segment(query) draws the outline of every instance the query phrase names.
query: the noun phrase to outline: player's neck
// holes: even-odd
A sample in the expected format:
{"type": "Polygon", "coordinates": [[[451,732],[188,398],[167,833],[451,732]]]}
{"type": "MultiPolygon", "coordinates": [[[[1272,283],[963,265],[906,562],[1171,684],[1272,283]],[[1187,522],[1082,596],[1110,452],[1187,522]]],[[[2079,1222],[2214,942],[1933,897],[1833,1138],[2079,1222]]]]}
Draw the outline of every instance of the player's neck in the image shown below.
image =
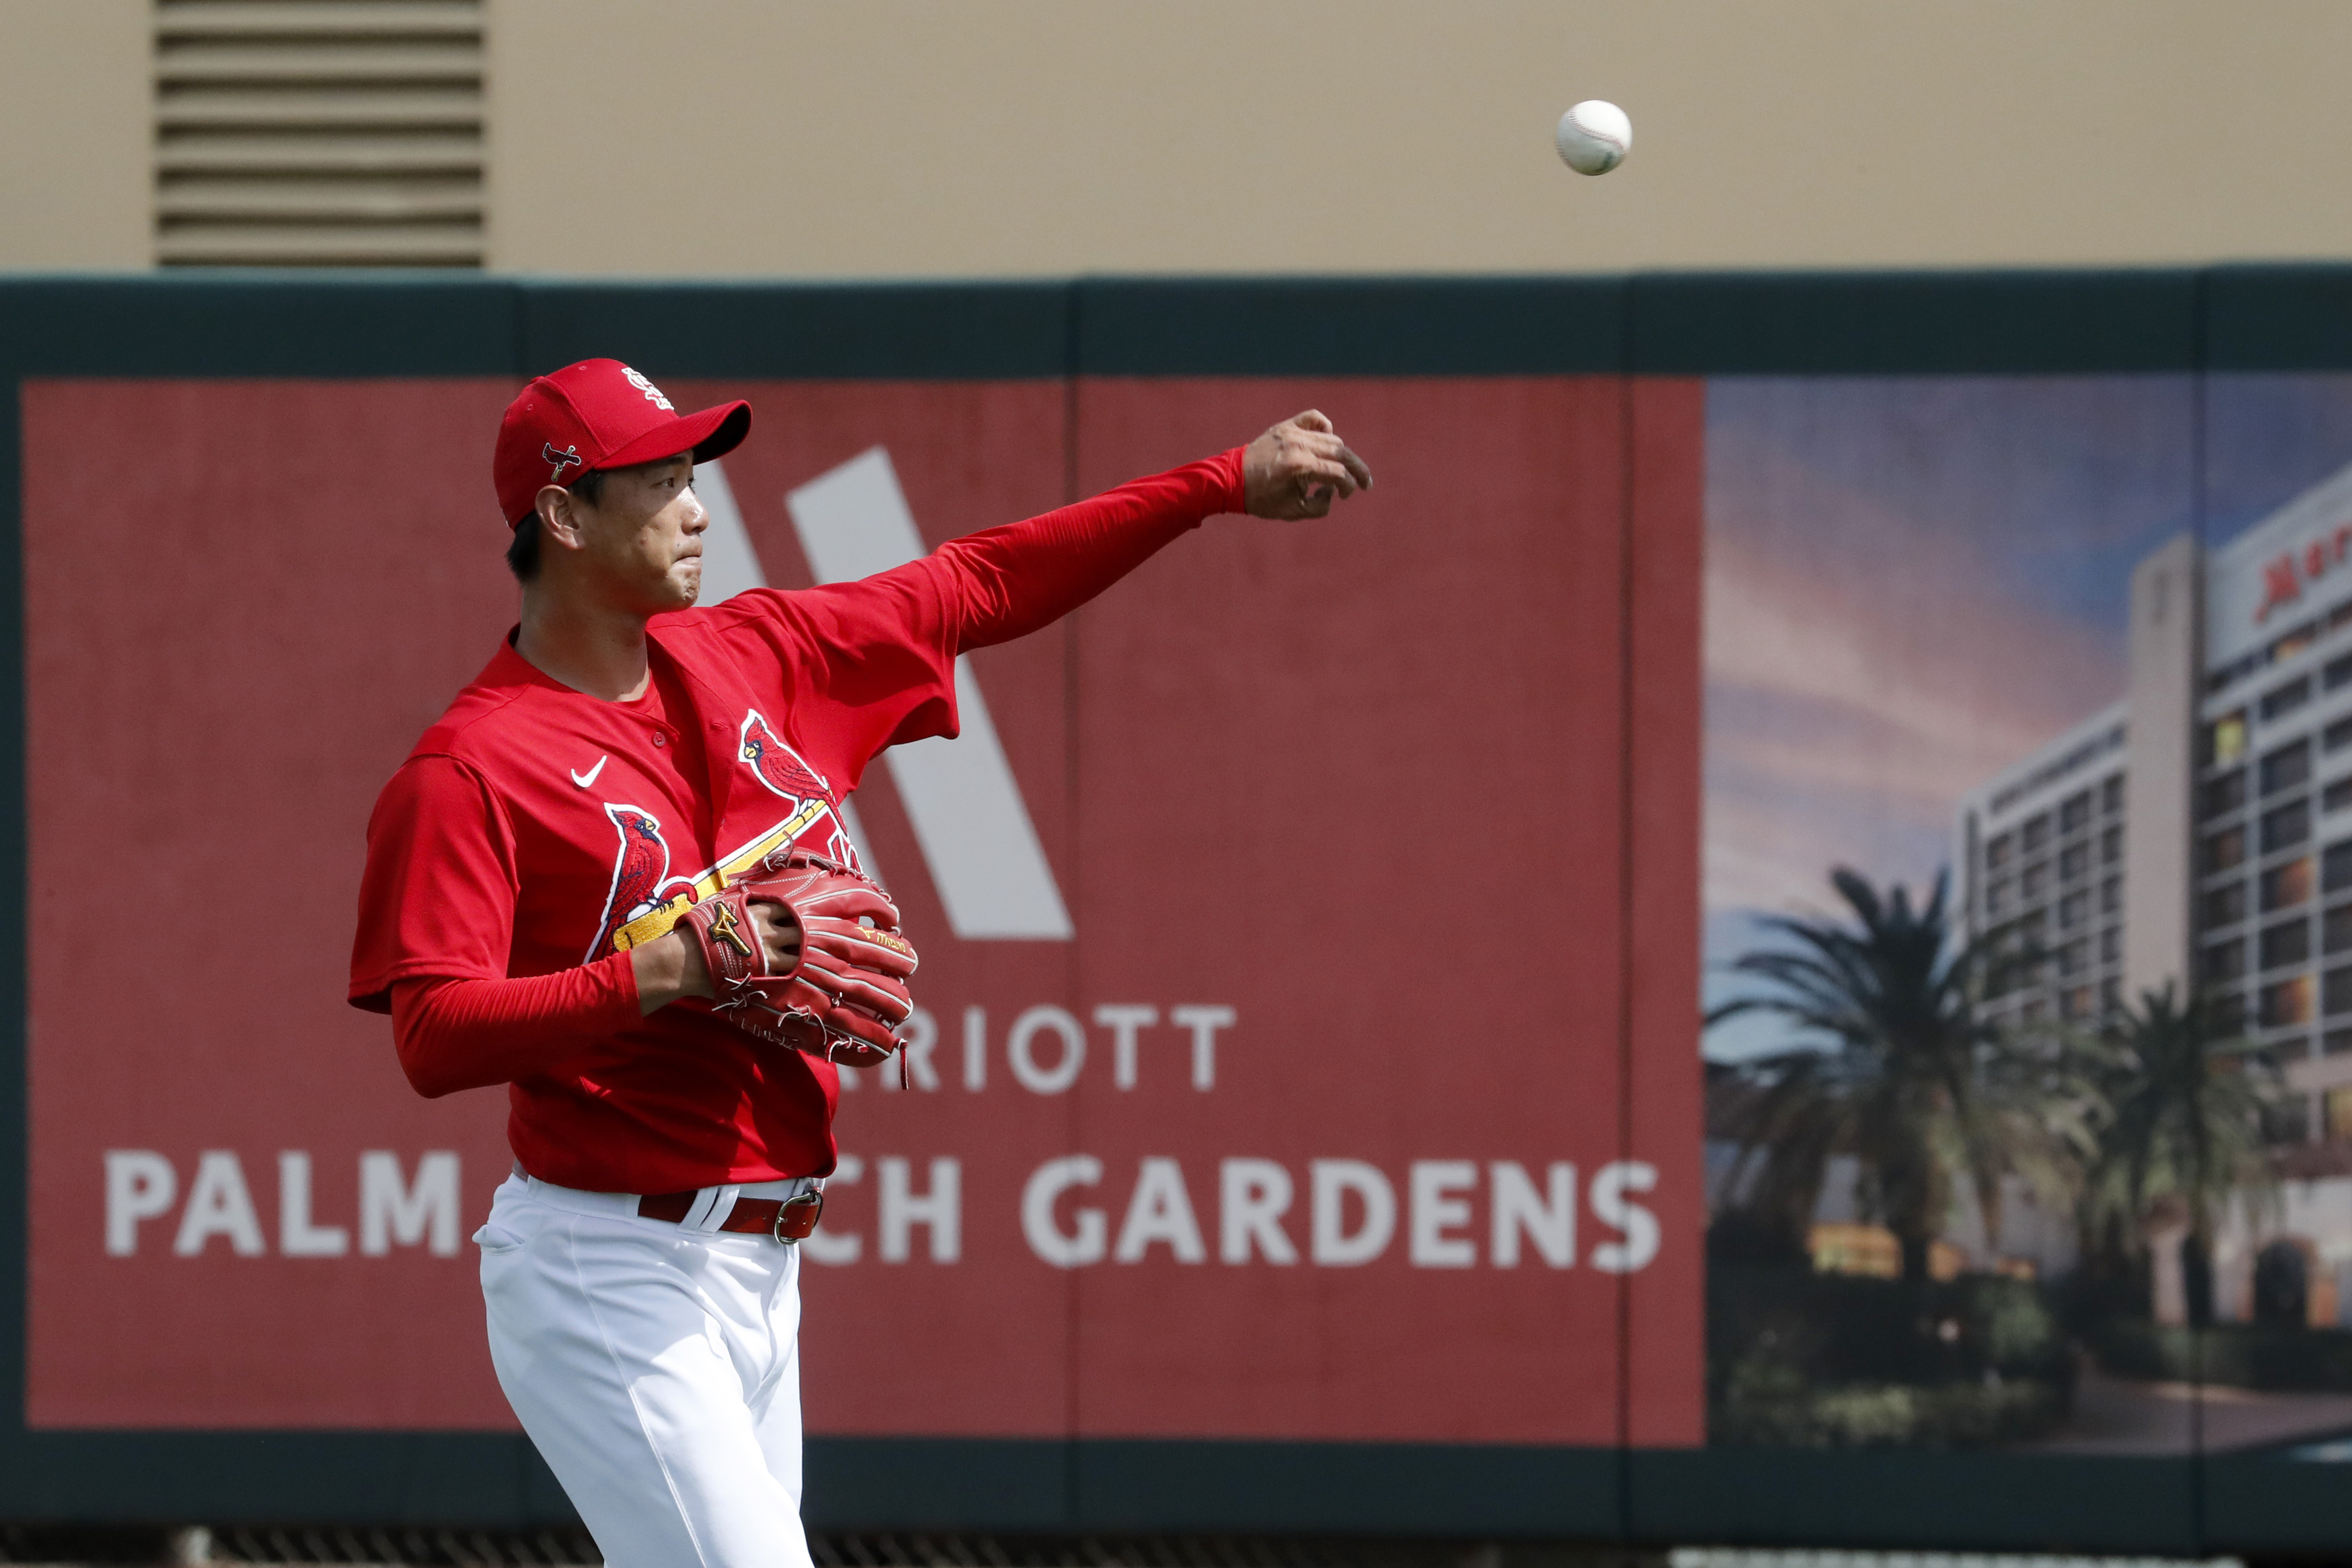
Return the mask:
{"type": "Polygon", "coordinates": [[[516,650],[527,662],[562,685],[605,700],[629,700],[644,694],[651,677],[646,635],[646,616],[630,610],[598,604],[577,595],[552,593],[537,584],[525,586],[516,650]]]}

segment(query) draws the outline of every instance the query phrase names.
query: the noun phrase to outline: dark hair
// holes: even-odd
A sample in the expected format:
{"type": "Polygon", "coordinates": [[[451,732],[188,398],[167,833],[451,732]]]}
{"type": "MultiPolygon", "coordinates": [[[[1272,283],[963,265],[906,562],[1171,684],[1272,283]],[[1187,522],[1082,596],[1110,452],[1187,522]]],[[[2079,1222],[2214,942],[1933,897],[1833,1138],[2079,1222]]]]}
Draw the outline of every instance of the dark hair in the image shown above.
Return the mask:
{"type": "Polygon", "coordinates": [[[541,546],[541,521],[536,511],[526,515],[515,527],[505,556],[508,565],[519,582],[528,584],[535,577],[540,564],[541,546]]]}
{"type": "MultiPolygon", "coordinates": [[[[535,510],[516,525],[506,555],[507,563],[519,582],[529,583],[536,576],[541,560],[541,523],[535,510]]],[[[592,507],[600,504],[606,471],[590,470],[565,489],[592,507]]]]}

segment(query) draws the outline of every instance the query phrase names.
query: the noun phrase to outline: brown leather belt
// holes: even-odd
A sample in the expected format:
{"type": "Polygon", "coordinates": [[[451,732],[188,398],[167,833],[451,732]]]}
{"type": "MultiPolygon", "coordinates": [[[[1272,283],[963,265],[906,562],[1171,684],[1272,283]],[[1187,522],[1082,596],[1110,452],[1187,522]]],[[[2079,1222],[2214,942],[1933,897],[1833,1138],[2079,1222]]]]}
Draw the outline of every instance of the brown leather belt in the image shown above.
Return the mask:
{"type": "MultiPolygon", "coordinates": [[[[823,1191],[813,1189],[784,1200],[739,1196],[728,1215],[717,1227],[719,1231],[770,1236],[781,1242],[796,1242],[811,1235],[817,1226],[824,1205],[823,1191]]],[[[641,1195],[636,1210],[640,1216],[674,1223],[684,1221],[700,1194],[692,1191],[641,1195]]]]}

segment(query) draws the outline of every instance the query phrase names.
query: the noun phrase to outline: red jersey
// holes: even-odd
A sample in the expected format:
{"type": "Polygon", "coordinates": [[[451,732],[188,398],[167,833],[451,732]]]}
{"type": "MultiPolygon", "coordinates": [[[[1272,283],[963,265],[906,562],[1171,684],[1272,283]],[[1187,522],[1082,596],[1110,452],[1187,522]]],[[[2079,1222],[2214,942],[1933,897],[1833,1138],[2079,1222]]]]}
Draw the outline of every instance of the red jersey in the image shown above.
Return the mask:
{"type": "MultiPolygon", "coordinates": [[[[1024,635],[1065,615],[1208,514],[1242,509],[1239,449],[1039,517],[954,541],[925,558],[863,581],[797,592],[750,591],[713,608],[656,617],[646,627],[652,680],[641,700],[604,701],[553,681],[506,645],[425,733],[382,795],[371,820],[349,998],[356,1006],[386,1012],[394,983],[418,977],[477,980],[540,975],[607,958],[629,943],[631,922],[667,902],[710,889],[715,874],[787,841],[854,863],[839,807],[875,755],[890,744],[956,733],[953,663],[958,653],[1024,635]]],[[[523,1167],[542,1180],[591,1191],[655,1193],[831,1172],[838,1073],[829,1062],[765,1046],[720,1020],[698,998],[662,1007],[552,1068],[510,1083],[509,1142],[523,1167]]]]}

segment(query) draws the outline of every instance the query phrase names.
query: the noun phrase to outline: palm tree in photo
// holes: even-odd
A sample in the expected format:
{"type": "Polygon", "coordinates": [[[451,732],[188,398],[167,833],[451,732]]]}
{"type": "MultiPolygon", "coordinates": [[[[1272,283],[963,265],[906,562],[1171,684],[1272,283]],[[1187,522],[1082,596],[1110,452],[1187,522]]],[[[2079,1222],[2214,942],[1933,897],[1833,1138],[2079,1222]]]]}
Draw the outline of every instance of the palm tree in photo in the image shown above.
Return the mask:
{"type": "Polygon", "coordinates": [[[2099,1087],[2112,1110],[2083,1192],[2080,1214],[2084,1252],[2126,1263],[2145,1254],[2147,1218],[2159,1205],[2185,1214],[2189,1237],[2207,1256],[2231,1195],[2262,1202],[2276,1186],[2265,1149],[2262,1116],[2277,1096],[2278,1071],[2237,1028],[2226,1026],[2210,997],[2195,990],[2181,997],[2171,984],[2142,994],[2109,1032],[2114,1049],[2099,1087]]]}
{"type": "Polygon", "coordinates": [[[1927,1279],[1929,1250],[1952,1206],[1957,1179],[1972,1187],[1990,1244],[2000,1236],[2001,1178],[2018,1173],[2048,1190],[2067,1187],[2072,1161],[2091,1150],[2096,1098],[2064,1037],[2032,1042],[2005,1038],[1979,1016],[1981,987],[2004,963],[1989,939],[1956,943],[1948,908],[1948,877],[1939,873],[1925,903],[1916,908],[1900,884],[1882,894],[1859,874],[1840,867],[1830,879],[1851,912],[1851,922],[1776,916],[1763,922],[1787,944],[1745,953],[1731,967],[1769,988],[1711,1011],[1707,1023],[1757,1012],[1780,1017],[1811,1038],[1807,1044],[1746,1060],[1737,1068],[1727,1119],[1740,1152],[1724,1179],[1725,1193],[1744,1193],[1743,1205],[1793,1237],[1806,1234],[1832,1157],[1851,1154],[1860,1166],[1862,1205],[1897,1238],[1906,1280],[1927,1279]]]}

